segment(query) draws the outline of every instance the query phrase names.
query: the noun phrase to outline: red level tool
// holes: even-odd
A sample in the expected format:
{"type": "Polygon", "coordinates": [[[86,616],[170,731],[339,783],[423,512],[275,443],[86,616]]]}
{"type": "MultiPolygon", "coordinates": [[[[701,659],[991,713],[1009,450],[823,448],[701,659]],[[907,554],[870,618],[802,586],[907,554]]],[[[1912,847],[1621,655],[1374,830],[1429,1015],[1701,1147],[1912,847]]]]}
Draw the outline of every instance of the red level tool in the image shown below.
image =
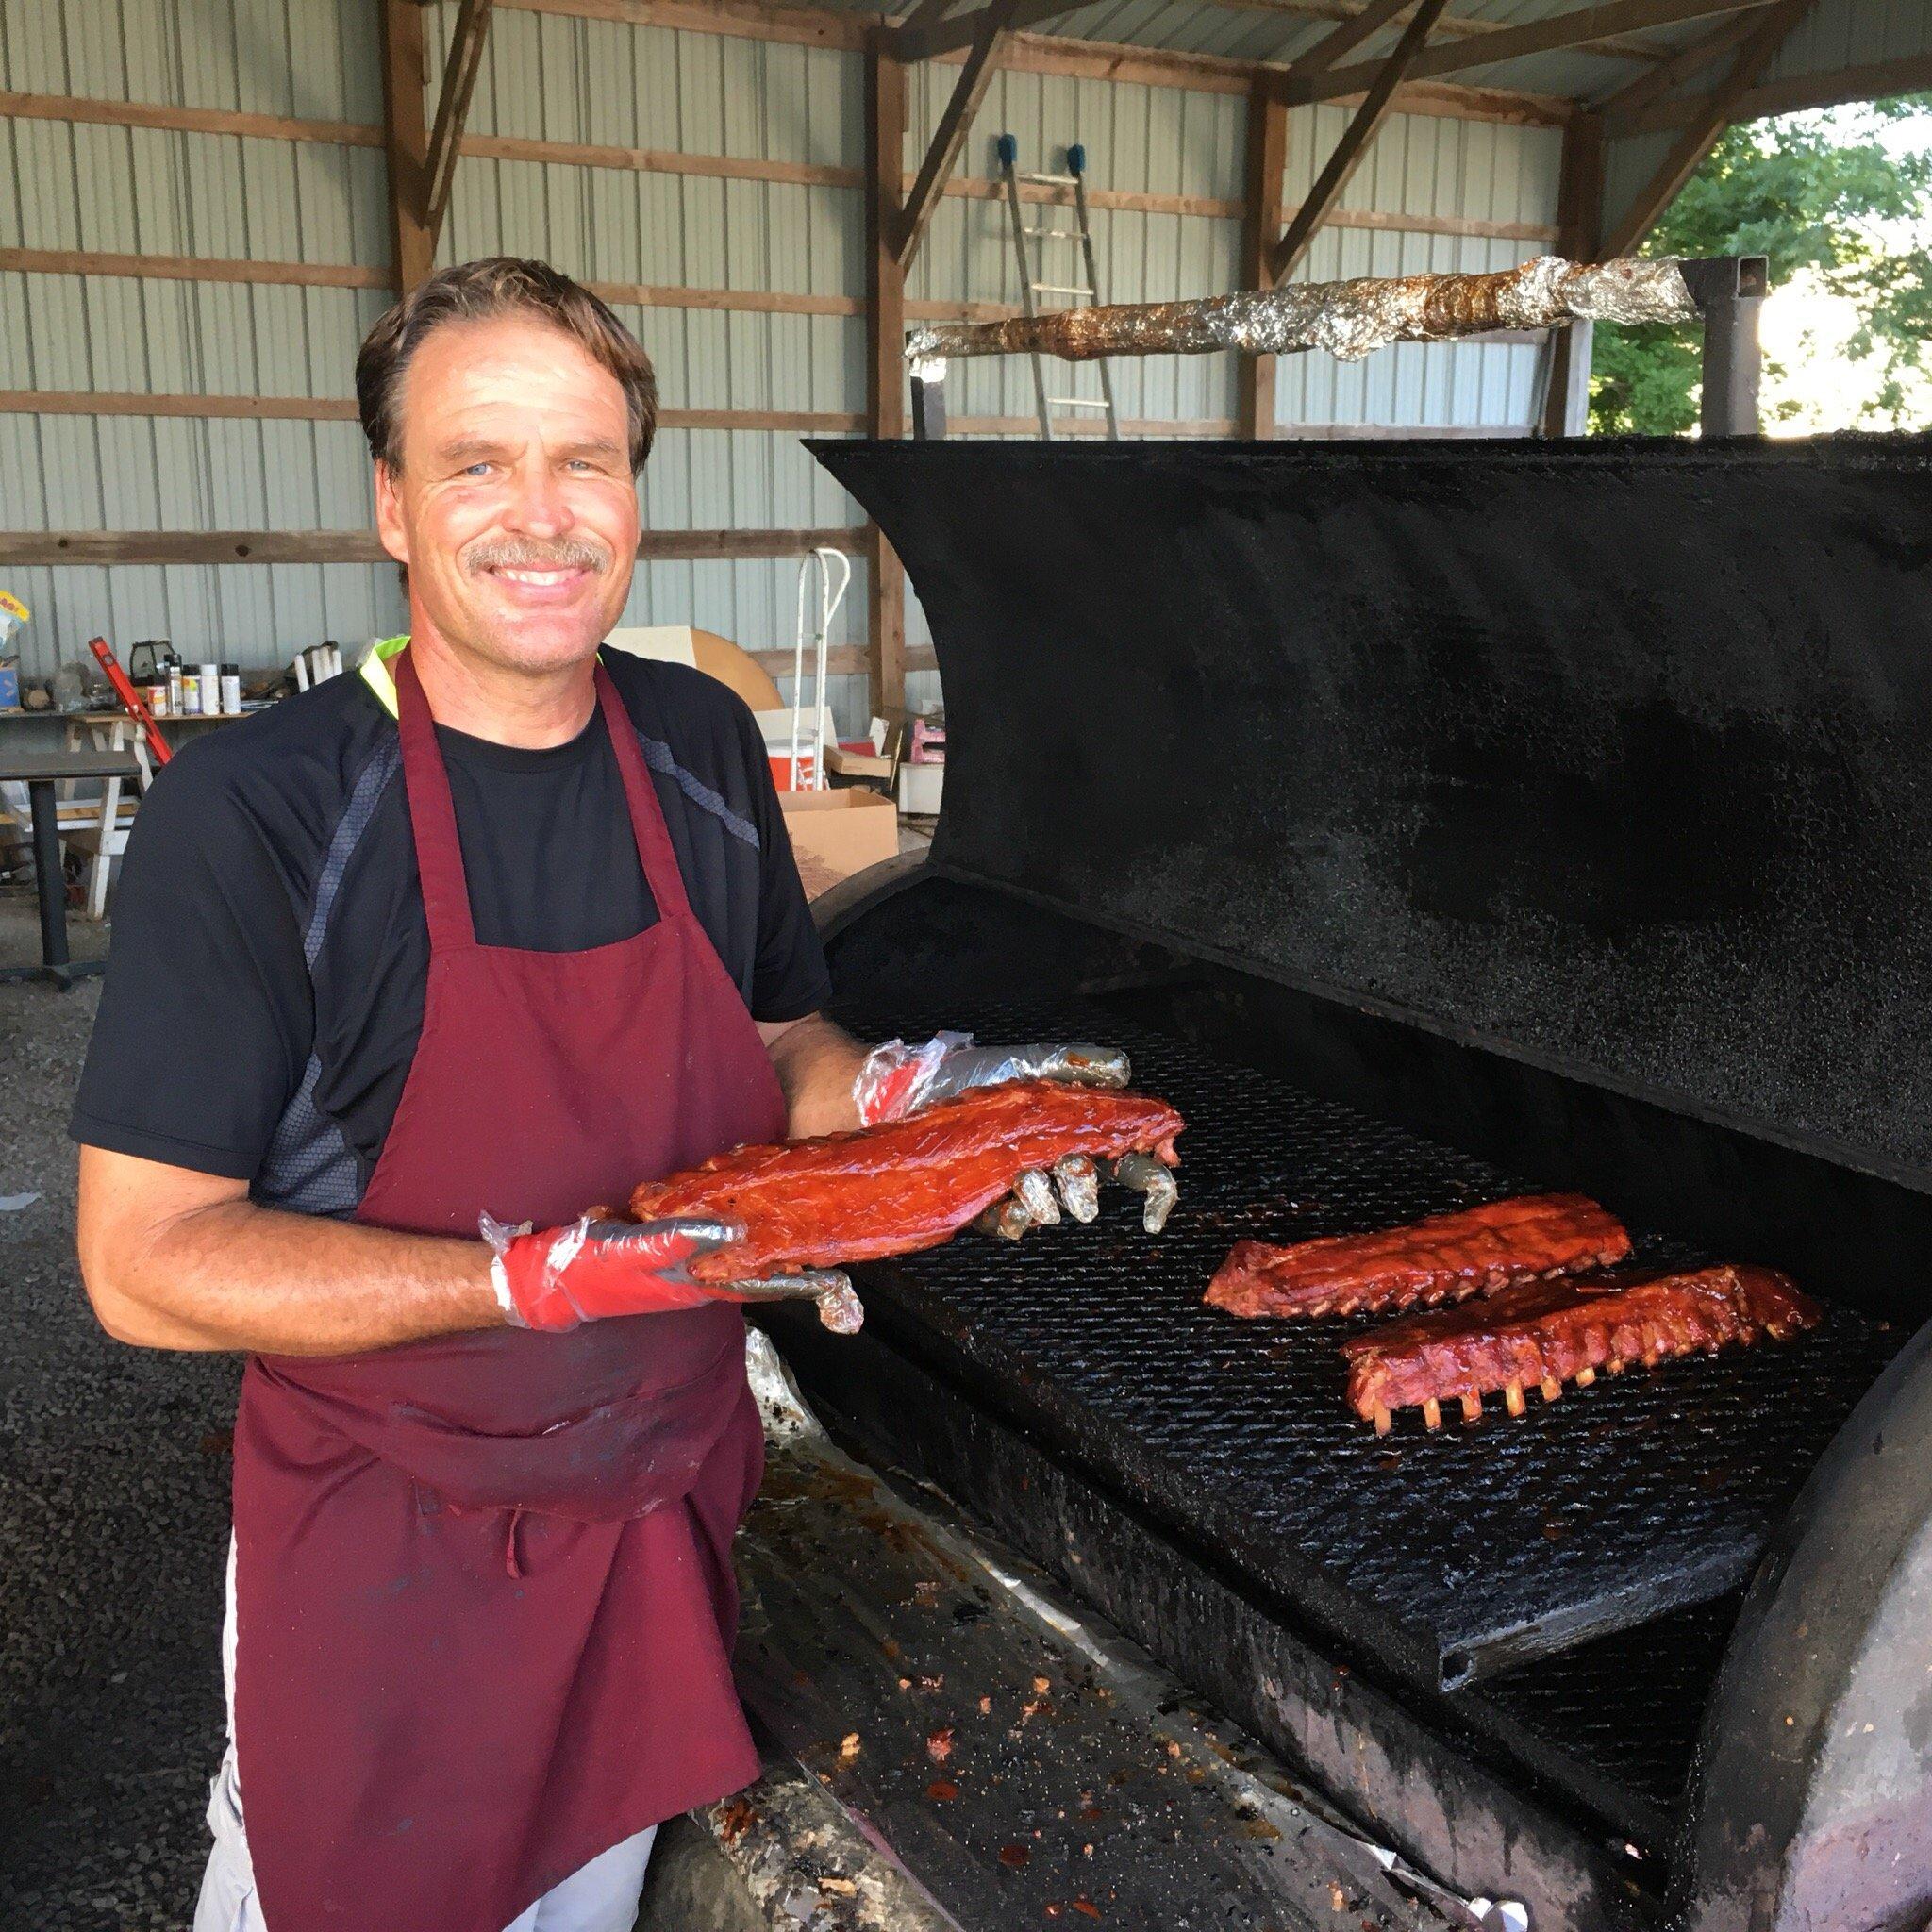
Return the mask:
{"type": "Polygon", "coordinates": [[[121,665],[112,649],[102,637],[90,640],[90,647],[119,697],[125,711],[142,729],[157,766],[170,761],[172,753],[146,703],[121,665]]]}

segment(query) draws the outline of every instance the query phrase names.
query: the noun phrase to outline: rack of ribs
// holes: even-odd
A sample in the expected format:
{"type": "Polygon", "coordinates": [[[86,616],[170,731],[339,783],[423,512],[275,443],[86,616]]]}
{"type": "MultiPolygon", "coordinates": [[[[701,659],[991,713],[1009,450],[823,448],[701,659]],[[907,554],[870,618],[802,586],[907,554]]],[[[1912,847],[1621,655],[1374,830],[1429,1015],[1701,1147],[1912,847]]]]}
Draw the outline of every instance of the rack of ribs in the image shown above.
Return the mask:
{"type": "Polygon", "coordinates": [[[1382,1231],[1314,1239],[1285,1246],[1246,1239],[1236,1243],[1211,1280],[1205,1301],[1240,1317],[1312,1317],[1396,1310],[1458,1301],[1516,1283],[1612,1265],[1629,1255],[1629,1237],[1616,1218],[1583,1194],[1560,1193],[1512,1198],[1382,1231]]]}
{"type": "Polygon", "coordinates": [[[1035,1080],[978,1089],[879,1127],[784,1143],[741,1147],[634,1191],[628,1207],[637,1220],[693,1214],[741,1224],[744,1238],[691,1263],[691,1273],[702,1281],[727,1282],[904,1254],[941,1243],[991,1209],[993,1231],[1017,1235],[1024,1226],[1059,1220],[1061,1206],[1078,1221],[1093,1220],[1103,1174],[1145,1194],[1143,1222],[1157,1232],[1174,1200],[1174,1139],[1186,1123],[1163,1101],[1128,1091],[1035,1080]]]}
{"type": "Polygon", "coordinates": [[[1538,1386],[1545,1403],[1557,1399],[1564,1382],[1589,1387],[1600,1369],[1618,1374],[1633,1361],[1650,1367],[1669,1357],[1785,1337],[1816,1325],[1822,1311],[1781,1273],[1758,1266],[1723,1265],[1626,1281],[1616,1276],[1519,1282],[1475,1303],[1390,1323],[1341,1344],[1350,1367],[1347,1400],[1357,1415],[1387,1434],[1394,1409],[1420,1404],[1427,1428],[1440,1427],[1441,1402],[1458,1399],[1465,1421],[1480,1417],[1483,1396],[1501,1391],[1510,1416],[1524,1413],[1524,1388],[1538,1386]]]}

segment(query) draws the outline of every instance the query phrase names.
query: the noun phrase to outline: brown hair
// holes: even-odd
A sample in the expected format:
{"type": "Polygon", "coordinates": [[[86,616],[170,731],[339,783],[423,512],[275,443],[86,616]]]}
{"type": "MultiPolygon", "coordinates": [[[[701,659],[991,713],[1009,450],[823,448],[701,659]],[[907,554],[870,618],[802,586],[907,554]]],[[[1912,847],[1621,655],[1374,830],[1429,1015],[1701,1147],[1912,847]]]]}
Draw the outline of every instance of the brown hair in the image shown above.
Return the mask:
{"type": "Polygon", "coordinates": [[[358,355],[356,379],[360,417],[373,458],[394,470],[400,469],[398,407],[402,383],[417,348],[433,330],[446,323],[485,321],[518,312],[544,321],[571,337],[617,379],[626,397],[630,425],[630,459],[634,475],[642,469],[655,435],[658,402],[655,376],[647,353],[605,303],[581,285],[543,262],[495,256],[440,270],[384,313],[370,330],[358,355]]]}

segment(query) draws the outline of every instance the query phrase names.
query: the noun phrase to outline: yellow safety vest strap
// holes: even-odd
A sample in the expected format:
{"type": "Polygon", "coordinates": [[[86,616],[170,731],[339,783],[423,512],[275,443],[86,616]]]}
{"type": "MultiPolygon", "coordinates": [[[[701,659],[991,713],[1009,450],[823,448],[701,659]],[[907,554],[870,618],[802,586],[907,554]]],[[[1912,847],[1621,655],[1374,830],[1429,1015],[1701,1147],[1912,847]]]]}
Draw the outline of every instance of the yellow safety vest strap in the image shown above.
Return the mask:
{"type": "Polygon", "coordinates": [[[408,638],[407,634],[375,641],[360,667],[360,676],[392,717],[398,716],[398,702],[394,678],[391,666],[391,660],[408,645],[408,638]]]}

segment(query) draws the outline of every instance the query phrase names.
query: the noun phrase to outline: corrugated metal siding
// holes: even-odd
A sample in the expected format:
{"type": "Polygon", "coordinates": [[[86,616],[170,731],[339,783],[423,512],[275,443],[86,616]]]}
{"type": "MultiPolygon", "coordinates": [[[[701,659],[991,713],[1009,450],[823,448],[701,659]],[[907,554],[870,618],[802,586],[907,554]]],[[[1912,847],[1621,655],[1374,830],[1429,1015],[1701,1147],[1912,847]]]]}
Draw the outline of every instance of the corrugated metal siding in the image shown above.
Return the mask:
{"type": "MultiPolygon", "coordinates": [[[[861,68],[856,58],[834,51],[506,10],[497,13],[471,111],[471,132],[854,168],[862,157],[861,68]]],[[[590,282],[845,296],[862,290],[862,218],[857,188],[735,180],[465,157],[458,164],[440,261],[497,253],[534,254],[590,282]]],[[[618,302],[616,310],[653,354],[664,409],[732,409],[859,413],[864,408],[864,340],[857,318],[640,307],[618,302]]],[[[816,528],[852,525],[858,512],[788,432],[706,429],[664,431],[643,476],[644,521],[654,528],[816,528]]],[[[694,623],[756,650],[790,649],[794,639],[798,562],[791,559],[647,563],[640,568],[625,620],[631,624],[694,623]]],[[[864,642],[863,566],[835,629],[834,643],[864,642]]],[[[863,708],[863,679],[843,678],[836,686],[841,725],[853,725],[863,708]]],[[[439,85],[444,39],[454,15],[432,15],[431,95],[439,85]]]]}
{"type": "MultiPolygon", "coordinates": [[[[1534,421],[1538,350],[1523,345],[1404,343],[1350,365],[1315,354],[1282,358],[1277,367],[1277,420],[1282,424],[1384,424],[1509,428],[1534,421]]],[[[1561,134],[1551,128],[1406,115],[1390,117],[1342,198],[1344,209],[1554,225],[1560,173],[1561,134]]],[[[1499,270],[1545,251],[1543,243],[1517,240],[1332,227],[1317,233],[1298,279],[1321,280],[1424,272],[1499,270]]],[[[1327,105],[1290,114],[1286,202],[1304,196],[1346,125],[1349,109],[1327,105]]]]}
{"type": "MultiPolygon", "coordinates": [[[[19,122],[0,125],[15,192],[0,196],[0,244],[368,264],[387,258],[379,150],[19,122]]],[[[840,52],[507,10],[497,15],[471,117],[471,131],[858,168],[862,158],[861,62],[840,52]]],[[[863,288],[859,191],[468,158],[458,168],[443,258],[504,250],[538,253],[593,281],[856,297],[863,288]]],[[[19,275],[0,276],[0,387],[348,397],[354,345],[387,299],[382,293],[19,275]]],[[[188,0],[0,0],[0,87],[374,123],[381,110],[374,0],[247,0],[230,10],[188,0]]],[[[356,425],[0,415],[0,525],[15,527],[367,527],[367,471],[356,425]]],[[[100,629],[125,641],[165,633],[192,650],[265,665],[325,635],[354,641],[403,621],[394,572],[379,566],[122,568],[17,572],[11,583],[36,609],[27,668],[42,673],[100,629]]],[[[1060,168],[1068,141],[1082,140],[1096,190],[1238,200],[1244,105],[1237,96],[1008,73],[997,77],[960,161],[963,175],[991,178],[996,133],[1014,132],[1026,168],[1060,168]]],[[[863,406],[863,328],[858,318],[619,306],[657,358],[666,408],[858,412],[863,406]]],[[[1551,221],[1560,139],[1551,130],[1397,116],[1349,190],[1348,207],[1390,213],[1551,221]]],[[[1302,358],[1282,366],[1282,422],[1499,424],[1528,421],[1533,352],[1474,347],[1390,351],[1351,371],[1302,358]]],[[[857,518],[788,432],[673,429],[662,435],[644,484],[646,521],[658,527],[824,527],[857,518]]],[[[640,569],[629,622],[695,622],[764,650],[791,644],[797,566],[778,560],[657,563],[640,569]]],[[[1234,285],[1236,219],[1100,208],[1094,221],[1106,295],[1124,301],[1209,293],[1234,285]]],[[[1012,302],[1017,293],[1001,205],[946,196],[913,275],[914,299],[1012,302]]],[[[1507,264],[1537,243],[1336,229],[1320,237],[1304,272],[1311,276],[1507,264]]],[[[1123,415],[1179,422],[1233,416],[1231,359],[1159,358],[1115,366],[1123,415]]],[[[1030,378],[1023,363],[962,365],[956,413],[1030,417],[1030,378]]],[[[1303,192],[1346,114],[1328,106],[1291,115],[1287,199],[1303,192]]],[[[958,71],[951,65],[914,70],[907,167],[914,166],[958,71]]],[[[865,597],[860,575],[835,641],[861,641],[865,597]]],[[[858,723],[863,682],[845,678],[837,691],[842,726],[858,723]]],[[[432,89],[451,8],[430,12],[432,89]]],[[[1231,15],[1259,33],[1280,30],[1273,15],[1231,15]]]]}
{"type": "MultiPolygon", "coordinates": [[[[0,175],[11,175],[12,193],[0,193],[0,245],[341,263],[380,261],[385,255],[383,159],[374,149],[0,118],[0,175]]],[[[366,463],[355,424],[0,414],[0,528],[367,528],[371,514],[366,463]]],[[[348,396],[349,355],[385,299],[368,291],[0,274],[0,388],[201,394],[348,396]]],[[[380,118],[380,90],[368,0],[246,0],[225,12],[184,0],[0,0],[0,88],[364,123],[380,118]]],[[[62,568],[10,572],[8,582],[36,613],[25,639],[24,669],[42,675],[103,632],[123,647],[153,635],[250,666],[268,665],[325,636],[357,641],[401,621],[394,572],[347,566],[62,568]]]]}

